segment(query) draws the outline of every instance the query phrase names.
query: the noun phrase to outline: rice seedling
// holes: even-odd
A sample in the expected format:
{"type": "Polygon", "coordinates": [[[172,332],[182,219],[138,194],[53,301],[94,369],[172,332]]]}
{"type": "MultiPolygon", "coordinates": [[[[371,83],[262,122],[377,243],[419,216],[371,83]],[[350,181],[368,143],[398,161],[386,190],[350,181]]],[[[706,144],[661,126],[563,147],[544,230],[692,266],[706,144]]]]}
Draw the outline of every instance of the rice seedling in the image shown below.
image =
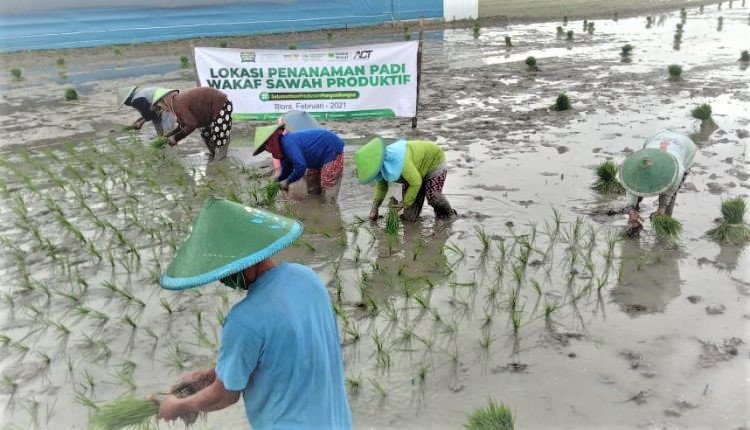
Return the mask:
{"type": "Polygon", "coordinates": [[[397,235],[400,229],[400,221],[398,209],[396,205],[391,204],[389,207],[386,218],[386,223],[385,232],[390,235],[397,235]]]}
{"type": "Polygon", "coordinates": [[[516,309],[512,311],[510,315],[511,319],[511,321],[514,333],[517,333],[521,326],[522,322],[522,317],[524,313],[523,310],[523,305],[520,309],[516,309]]]}
{"type": "Polygon", "coordinates": [[[480,36],[481,31],[481,27],[479,21],[477,21],[479,20],[475,21],[472,30],[473,38],[476,39],[480,36]]]}
{"type": "Polygon", "coordinates": [[[564,26],[557,26],[556,29],[556,33],[558,37],[562,37],[565,33],[563,27],[564,26]]]}
{"type": "Polygon", "coordinates": [[[0,379],[0,391],[10,396],[10,400],[9,403],[13,403],[16,394],[19,386],[19,383],[9,376],[4,374],[1,381],[0,379]]]}
{"type": "Polygon", "coordinates": [[[617,22],[619,18],[619,14],[618,12],[614,12],[613,21],[617,22]]]}
{"type": "Polygon", "coordinates": [[[717,31],[722,31],[723,27],[723,17],[718,17],[718,20],[717,31]]]}
{"type": "Polygon", "coordinates": [[[701,15],[704,11],[704,6],[702,3],[699,7],[699,13],[701,13],[701,15]]]}
{"type": "Polygon", "coordinates": [[[589,23],[587,19],[584,19],[583,22],[583,30],[581,31],[585,32],[587,30],[588,26],[589,23]]]}
{"type": "Polygon", "coordinates": [[[572,30],[568,30],[566,33],[566,40],[569,41],[573,41],[574,35],[574,31],[572,30]]]}
{"type": "Polygon", "coordinates": [[[525,63],[527,66],[529,71],[538,71],[537,62],[536,58],[532,56],[530,56],[526,58],[525,63]]]}
{"type": "Polygon", "coordinates": [[[151,141],[150,146],[155,149],[159,149],[165,146],[169,143],[169,139],[163,136],[159,136],[151,141]]]}
{"type": "Polygon", "coordinates": [[[226,41],[221,41],[219,44],[220,47],[223,48],[227,48],[228,44],[226,41]]]}
{"type": "Polygon", "coordinates": [[[556,302],[545,302],[544,311],[544,315],[546,319],[550,318],[559,310],[561,306],[559,302],[555,301],[556,302]]]}
{"type": "Polygon", "coordinates": [[[489,397],[487,405],[473,410],[467,421],[464,425],[464,430],[513,430],[515,420],[509,407],[502,403],[498,403],[489,397]]]}
{"type": "Polygon", "coordinates": [[[71,101],[79,99],[78,98],[78,94],[74,87],[70,87],[65,89],[64,95],[64,99],[67,101],[71,101]]]}
{"type": "Polygon", "coordinates": [[[590,35],[593,35],[595,30],[595,25],[593,21],[591,22],[589,22],[587,27],[586,30],[590,35]]]}
{"type": "Polygon", "coordinates": [[[507,34],[504,38],[505,42],[505,46],[508,47],[513,47],[511,37],[508,35],[507,34]]]}
{"type": "Polygon", "coordinates": [[[750,227],[745,223],[744,218],[746,210],[746,201],[739,196],[734,198],[723,200],[721,206],[722,219],[718,226],[708,231],[710,237],[718,242],[733,245],[741,245],[750,240],[750,227]]]}
{"type": "Polygon", "coordinates": [[[496,337],[486,330],[478,340],[477,338],[477,342],[482,349],[486,351],[490,348],[496,337]]]}
{"type": "Polygon", "coordinates": [[[180,57],[180,60],[181,68],[185,69],[190,67],[190,62],[188,57],[184,55],[180,57]]]}
{"type": "Polygon", "coordinates": [[[354,376],[347,376],[345,379],[345,383],[350,394],[354,394],[358,393],[362,385],[363,380],[361,374],[354,376]]]}
{"type": "Polygon", "coordinates": [[[326,37],[328,41],[331,41],[333,37],[333,32],[329,30],[329,31],[326,32],[326,37]]]}
{"type": "Polygon", "coordinates": [[[565,16],[563,18],[563,26],[567,26],[568,22],[568,18],[569,17],[565,16]]]}
{"type": "Polygon", "coordinates": [[[656,215],[651,221],[657,236],[668,241],[675,241],[678,239],[681,232],[682,226],[680,222],[672,217],[667,215],[656,215]]]}
{"type": "Polygon", "coordinates": [[[617,174],[618,166],[611,160],[606,160],[597,165],[595,171],[596,179],[592,187],[593,189],[602,194],[624,194],[624,189],[617,179],[617,174]]]}
{"type": "Polygon", "coordinates": [[[24,401],[23,406],[30,418],[30,424],[31,428],[35,429],[39,429],[39,408],[40,404],[38,401],[31,399],[24,401]]]}
{"type": "Polygon", "coordinates": [[[654,22],[654,18],[651,16],[647,16],[646,18],[647,22],[646,24],[646,28],[649,29],[651,28],[654,22]]]}
{"type": "Polygon", "coordinates": [[[667,68],[670,80],[675,81],[680,79],[683,70],[681,65],[676,64],[672,64],[667,67],[667,68]]]}
{"type": "Polygon", "coordinates": [[[551,109],[558,111],[563,111],[571,109],[571,102],[569,96],[564,92],[560,93],[556,99],[555,104],[551,109]]]}
{"type": "Polygon", "coordinates": [[[281,190],[281,186],[279,182],[275,181],[271,181],[265,185],[264,190],[264,201],[265,205],[270,207],[274,206],[277,197],[280,190],[281,190]]]}
{"type": "Polygon", "coordinates": [[[634,47],[633,45],[628,43],[628,44],[623,45],[621,48],[621,52],[620,54],[623,58],[628,57],[632,54],[634,47]]]}
{"type": "Polygon", "coordinates": [[[694,118],[699,119],[702,121],[707,121],[711,119],[712,111],[711,105],[707,103],[704,103],[691,110],[691,114],[694,118]]]}
{"type": "Polygon", "coordinates": [[[97,430],[117,430],[130,427],[137,428],[153,428],[156,426],[157,416],[160,406],[158,402],[141,397],[129,396],[125,396],[101,405],[94,416],[89,420],[89,428],[97,430]]]}
{"type": "Polygon", "coordinates": [[[295,44],[290,44],[288,47],[289,50],[295,50],[297,49],[297,45],[295,44]]]}
{"type": "Polygon", "coordinates": [[[374,378],[369,378],[368,380],[372,386],[372,387],[376,394],[377,394],[382,398],[383,398],[387,397],[388,393],[386,389],[376,380],[372,379],[374,378]]]}
{"type": "Polygon", "coordinates": [[[408,26],[405,26],[404,29],[404,40],[407,41],[411,40],[411,34],[408,26]]]}
{"type": "Polygon", "coordinates": [[[748,50],[742,50],[741,53],[739,61],[744,62],[750,62],[750,52],[749,54],[748,50]]]}

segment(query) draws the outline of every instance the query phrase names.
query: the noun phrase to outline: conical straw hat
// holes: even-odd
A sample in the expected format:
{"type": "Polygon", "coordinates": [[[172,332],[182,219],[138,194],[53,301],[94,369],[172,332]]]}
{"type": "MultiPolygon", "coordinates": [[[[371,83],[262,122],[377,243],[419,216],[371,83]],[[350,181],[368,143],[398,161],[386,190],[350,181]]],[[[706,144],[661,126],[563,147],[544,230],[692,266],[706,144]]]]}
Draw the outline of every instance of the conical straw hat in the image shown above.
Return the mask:
{"type": "Polygon", "coordinates": [[[117,98],[117,108],[120,109],[125,103],[128,98],[134,93],[138,86],[128,86],[126,87],[121,87],[116,90],[117,98]]]}
{"type": "Polygon", "coordinates": [[[156,106],[158,102],[168,94],[172,93],[173,92],[178,92],[180,91],[176,89],[162,88],[160,87],[155,90],[153,98],[152,107],[152,108],[156,106]]]}
{"type": "Polygon", "coordinates": [[[300,222],[262,210],[245,206],[223,199],[209,197],[196,218],[187,237],[179,248],[160,281],[163,288],[173,290],[180,290],[202,286],[239,272],[272,256],[293,243],[302,233],[303,227],[300,222]]]}
{"type": "Polygon", "coordinates": [[[257,127],[255,133],[253,147],[253,155],[257,155],[263,151],[266,140],[273,135],[274,132],[282,126],[276,123],[275,125],[272,125],[257,127]]]}
{"type": "Polygon", "coordinates": [[[355,163],[357,171],[357,175],[360,183],[365,184],[369,183],[376,179],[383,165],[385,152],[385,146],[381,138],[375,138],[363,146],[355,152],[355,163]]]}
{"type": "Polygon", "coordinates": [[[670,154],[655,148],[645,148],[631,154],[621,165],[619,171],[619,180],[627,191],[632,194],[643,197],[657,195],[669,189],[675,182],[678,172],[678,164],[676,159],[670,154]]]}

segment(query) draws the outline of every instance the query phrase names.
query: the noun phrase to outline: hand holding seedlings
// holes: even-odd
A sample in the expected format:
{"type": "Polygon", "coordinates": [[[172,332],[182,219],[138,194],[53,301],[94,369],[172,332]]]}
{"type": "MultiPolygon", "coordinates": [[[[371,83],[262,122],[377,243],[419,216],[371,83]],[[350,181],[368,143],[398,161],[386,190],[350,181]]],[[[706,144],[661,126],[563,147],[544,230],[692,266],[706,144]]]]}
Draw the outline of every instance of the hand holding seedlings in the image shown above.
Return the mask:
{"type": "Polygon", "coordinates": [[[644,220],[636,209],[632,208],[628,212],[628,222],[625,229],[625,234],[630,237],[637,236],[643,228],[642,222],[644,220]]]}

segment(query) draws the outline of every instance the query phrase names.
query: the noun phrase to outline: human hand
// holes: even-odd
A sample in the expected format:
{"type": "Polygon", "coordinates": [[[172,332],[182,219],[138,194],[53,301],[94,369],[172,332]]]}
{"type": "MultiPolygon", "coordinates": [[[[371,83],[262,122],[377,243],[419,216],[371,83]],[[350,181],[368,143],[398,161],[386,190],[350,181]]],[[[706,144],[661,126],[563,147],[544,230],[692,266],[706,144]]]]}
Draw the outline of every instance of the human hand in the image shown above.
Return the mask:
{"type": "Polygon", "coordinates": [[[376,209],[372,209],[369,215],[369,219],[373,221],[377,220],[378,216],[378,210],[376,209]]]}
{"type": "Polygon", "coordinates": [[[665,215],[665,209],[663,208],[658,208],[657,210],[653,212],[649,215],[649,219],[652,221],[656,216],[661,216],[665,215]]]}
{"type": "Polygon", "coordinates": [[[625,234],[631,237],[638,235],[643,228],[642,221],[644,220],[640,214],[637,210],[631,208],[628,212],[628,222],[625,228],[625,234]]]}
{"type": "Polygon", "coordinates": [[[281,183],[280,181],[280,190],[288,192],[289,190],[289,185],[286,181],[282,181],[281,183]]]}
{"type": "Polygon", "coordinates": [[[209,370],[197,370],[183,373],[176,384],[170,387],[169,392],[171,394],[177,394],[180,398],[197,393],[213,383],[216,377],[215,372],[211,369],[209,370]]]}

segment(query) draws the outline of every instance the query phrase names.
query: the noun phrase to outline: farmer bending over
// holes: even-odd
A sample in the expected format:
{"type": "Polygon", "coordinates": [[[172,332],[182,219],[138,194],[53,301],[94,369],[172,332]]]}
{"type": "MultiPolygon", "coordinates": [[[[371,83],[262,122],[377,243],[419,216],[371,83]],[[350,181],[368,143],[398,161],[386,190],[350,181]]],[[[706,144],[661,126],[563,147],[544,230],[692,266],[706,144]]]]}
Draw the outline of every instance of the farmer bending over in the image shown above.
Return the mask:
{"type": "Polygon", "coordinates": [[[209,152],[211,159],[220,160],[225,158],[230,140],[230,134],[232,126],[232,103],[223,92],[209,87],[199,87],[180,92],[178,90],[161,88],[157,90],[154,96],[154,105],[167,112],[174,113],[178,126],[166,134],[172,147],[178,142],[189,135],[197,128],[201,128],[201,136],[209,152]]]}
{"type": "Polygon", "coordinates": [[[135,85],[130,87],[122,87],[117,89],[118,110],[124,105],[132,107],[142,115],[130,125],[136,130],[140,130],[146,121],[151,121],[155,129],[158,136],[162,136],[165,130],[171,130],[174,126],[174,119],[170,114],[159,109],[153,106],[154,95],[158,87],[146,87],[140,88],[135,85]]]}
{"type": "Polygon", "coordinates": [[[275,263],[270,257],[293,243],[302,233],[302,225],[297,221],[221,199],[209,198],[194,222],[190,232],[159,282],[168,290],[181,290],[201,286],[218,280],[228,287],[247,291],[246,296],[231,308],[224,321],[219,354],[215,368],[184,374],[176,388],[196,393],[183,398],[168,395],[160,401],[159,417],[168,421],[196,412],[206,412],[223,409],[237,402],[242,394],[248,421],[254,430],[277,429],[351,429],[351,418],[344,383],[342,358],[336,321],[328,291],[318,276],[309,267],[289,262],[275,263]]]}
{"type": "Polygon", "coordinates": [[[450,218],[457,214],[442,192],[447,175],[447,169],[444,152],[437,144],[427,141],[412,141],[400,140],[386,146],[380,138],[376,138],[365,145],[355,153],[355,162],[360,183],[366,184],[377,180],[373,204],[369,217],[374,221],[378,216],[378,210],[386,196],[389,183],[394,182],[402,183],[402,201],[398,206],[404,209],[403,218],[408,221],[416,221],[422,209],[425,197],[434,210],[436,218],[450,218]]]}
{"type": "Polygon", "coordinates": [[[657,215],[672,215],[677,193],[682,185],[692,164],[698,147],[685,135],[667,130],[659,130],[646,140],[642,149],[635,152],[626,158],[619,169],[619,179],[626,191],[626,210],[629,216],[626,233],[631,236],[639,233],[642,228],[642,219],[639,206],[644,197],[658,195],[658,209],[649,216],[652,218],[657,215]]]}
{"type": "Polygon", "coordinates": [[[284,134],[284,126],[279,124],[256,128],[253,155],[257,155],[265,150],[281,162],[281,172],[275,180],[280,182],[282,189],[288,191],[289,185],[299,180],[304,176],[306,181],[308,194],[323,194],[326,200],[334,201],[339,191],[343,175],[344,157],[344,141],[331,131],[322,128],[306,129],[284,134]]]}

